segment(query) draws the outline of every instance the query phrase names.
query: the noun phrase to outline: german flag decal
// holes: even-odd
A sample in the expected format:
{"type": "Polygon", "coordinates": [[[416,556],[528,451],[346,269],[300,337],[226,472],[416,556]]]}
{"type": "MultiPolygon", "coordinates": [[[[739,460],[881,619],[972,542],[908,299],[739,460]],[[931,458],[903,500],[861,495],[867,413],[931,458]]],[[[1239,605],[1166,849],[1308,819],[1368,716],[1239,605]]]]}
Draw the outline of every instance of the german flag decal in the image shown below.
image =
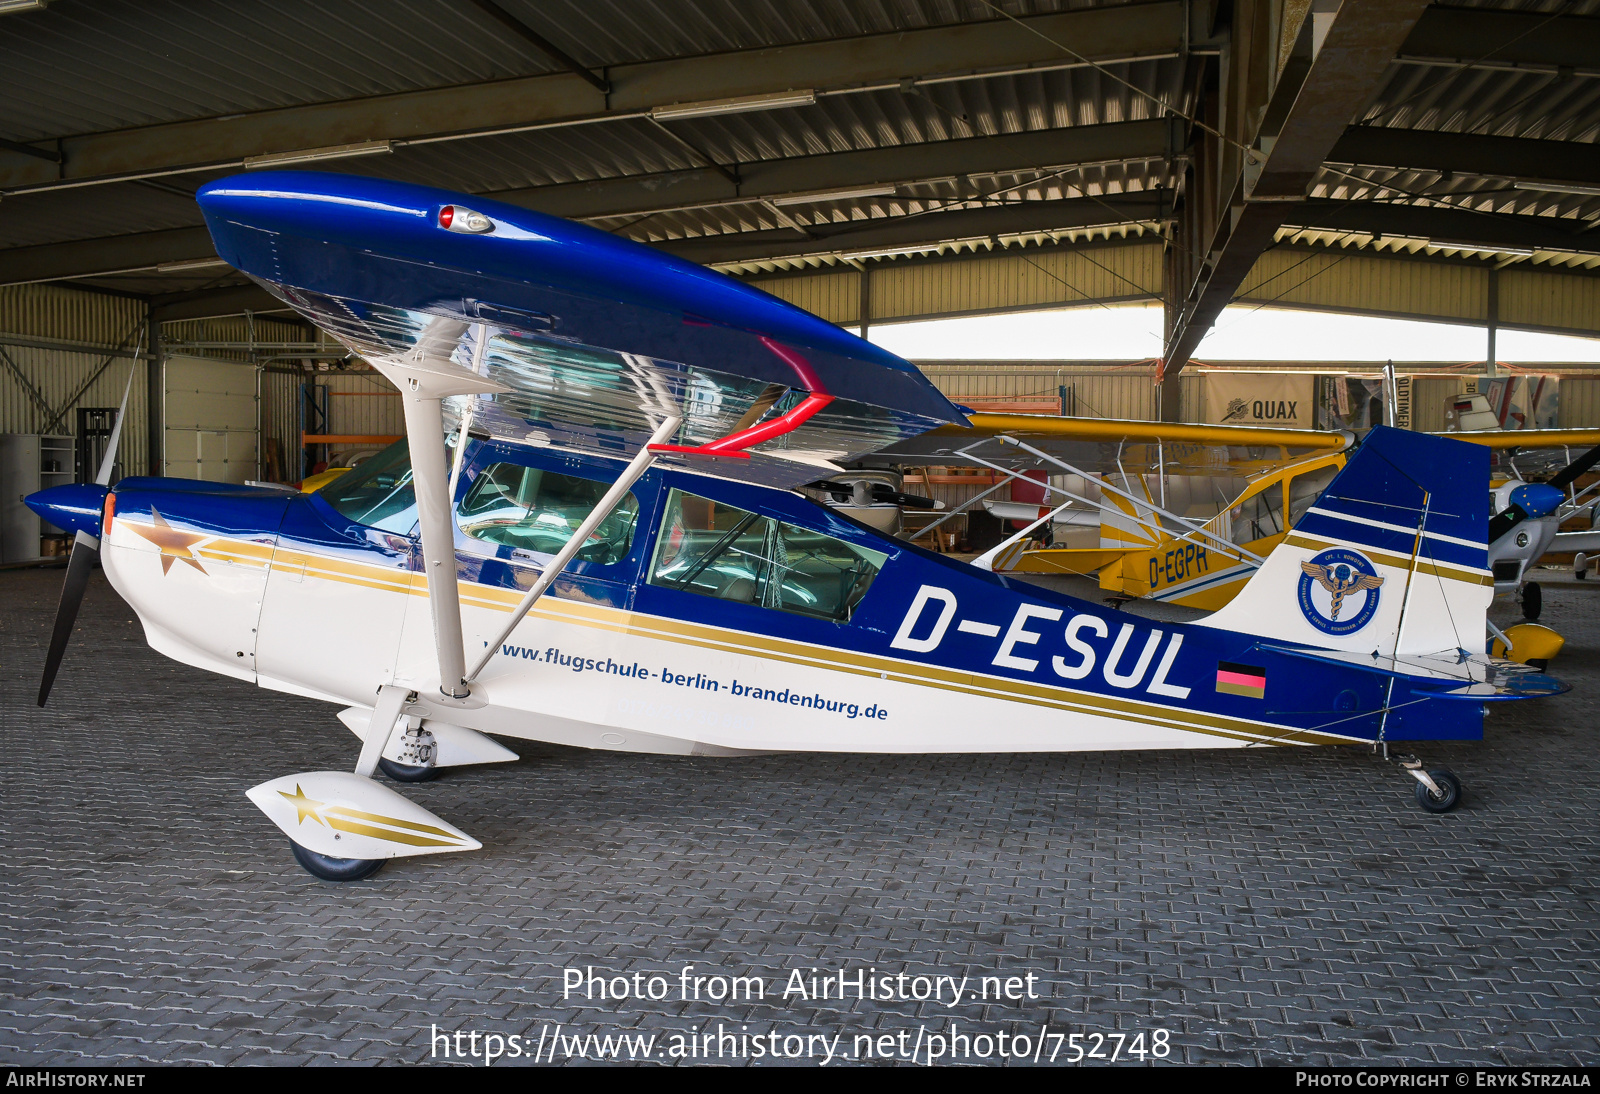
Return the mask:
{"type": "Polygon", "coordinates": [[[1258,699],[1263,698],[1266,679],[1265,668],[1221,661],[1218,666],[1216,685],[1216,692],[1258,699]]]}

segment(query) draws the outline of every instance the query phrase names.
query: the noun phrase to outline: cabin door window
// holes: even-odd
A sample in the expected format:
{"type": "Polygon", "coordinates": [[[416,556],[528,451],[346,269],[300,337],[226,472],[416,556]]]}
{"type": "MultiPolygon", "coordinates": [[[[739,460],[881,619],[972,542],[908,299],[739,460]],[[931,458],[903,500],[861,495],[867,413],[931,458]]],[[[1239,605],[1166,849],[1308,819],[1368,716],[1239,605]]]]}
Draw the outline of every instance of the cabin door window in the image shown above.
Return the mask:
{"type": "Polygon", "coordinates": [[[887,559],[886,554],[847,543],[831,536],[677,490],[671,490],[648,580],[654,585],[839,622],[847,622],[887,559]]]}

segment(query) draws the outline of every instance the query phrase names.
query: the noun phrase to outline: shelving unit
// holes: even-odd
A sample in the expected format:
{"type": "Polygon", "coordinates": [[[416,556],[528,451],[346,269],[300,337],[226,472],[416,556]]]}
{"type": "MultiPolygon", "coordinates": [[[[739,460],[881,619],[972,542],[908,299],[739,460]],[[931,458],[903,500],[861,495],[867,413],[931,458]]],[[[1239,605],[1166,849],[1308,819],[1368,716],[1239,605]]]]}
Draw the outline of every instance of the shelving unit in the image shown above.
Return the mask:
{"type": "Polygon", "coordinates": [[[75,439],[70,436],[18,434],[0,434],[0,563],[7,564],[38,561],[47,557],[41,551],[42,539],[48,536],[65,536],[65,531],[43,521],[23,504],[24,497],[39,490],[75,481],[75,439]]]}

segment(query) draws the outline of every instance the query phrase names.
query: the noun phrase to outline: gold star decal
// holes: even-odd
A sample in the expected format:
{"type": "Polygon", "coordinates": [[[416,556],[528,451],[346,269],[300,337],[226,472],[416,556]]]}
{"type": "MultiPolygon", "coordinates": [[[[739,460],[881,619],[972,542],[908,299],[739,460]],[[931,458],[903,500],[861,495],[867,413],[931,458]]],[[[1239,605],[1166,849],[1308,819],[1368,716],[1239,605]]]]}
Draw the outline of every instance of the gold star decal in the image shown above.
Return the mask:
{"type": "Polygon", "coordinates": [[[324,807],[324,803],[313,800],[305,796],[298,782],[294,795],[279,790],[280,795],[284,797],[293,804],[297,812],[297,824],[302,823],[308,816],[326,826],[326,822],[319,812],[324,807]]]}
{"type": "Polygon", "coordinates": [[[163,575],[168,573],[174,561],[181,561],[206,574],[198,559],[192,551],[193,546],[211,537],[179,531],[173,527],[152,507],[153,525],[147,526],[125,521],[135,532],[158,546],[160,550],[163,575]]]}

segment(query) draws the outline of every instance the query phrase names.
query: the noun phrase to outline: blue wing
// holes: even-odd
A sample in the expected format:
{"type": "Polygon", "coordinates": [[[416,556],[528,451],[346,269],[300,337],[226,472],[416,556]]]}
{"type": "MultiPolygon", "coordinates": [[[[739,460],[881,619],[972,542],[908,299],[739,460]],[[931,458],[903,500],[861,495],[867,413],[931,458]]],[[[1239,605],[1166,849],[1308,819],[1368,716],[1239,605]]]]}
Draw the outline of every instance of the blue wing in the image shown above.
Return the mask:
{"type": "Polygon", "coordinates": [[[513,441],[535,433],[542,444],[613,456],[641,445],[667,403],[685,415],[682,444],[702,444],[790,410],[811,391],[834,400],[795,431],[758,449],[767,459],[721,461],[734,476],[779,485],[816,478],[815,470],[791,461],[856,457],[965,417],[911,364],[769,294],[704,268],[600,231],[521,208],[420,186],[357,176],[297,172],[265,172],[213,181],[197,195],[220,255],[364,357],[402,356],[414,350],[424,331],[465,323],[453,358],[464,365],[474,356],[473,329],[483,323],[489,335],[486,372],[512,391],[479,398],[474,425],[513,441]],[[492,227],[478,234],[449,230],[439,222],[446,206],[480,212],[492,227]]]}

